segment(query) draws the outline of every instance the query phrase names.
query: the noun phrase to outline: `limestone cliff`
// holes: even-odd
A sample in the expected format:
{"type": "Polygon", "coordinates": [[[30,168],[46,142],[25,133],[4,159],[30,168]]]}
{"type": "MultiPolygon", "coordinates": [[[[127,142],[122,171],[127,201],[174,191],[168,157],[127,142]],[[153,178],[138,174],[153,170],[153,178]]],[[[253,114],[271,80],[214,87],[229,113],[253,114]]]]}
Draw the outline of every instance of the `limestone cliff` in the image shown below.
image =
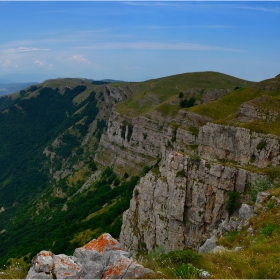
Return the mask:
{"type": "MultiPolygon", "coordinates": [[[[280,158],[279,137],[271,134],[258,133],[242,127],[232,126],[213,123],[211,118],[182,109],[175,114],[164,115],[156,109],[134,118],[121,115],[114,109],[109,119],[107,133],[103,134],[101,140],[98,152],[95,159],[101,164],[113,166],[120,175],[126,170],[132,173],[138,173],[145,165],[153,166],[157,160],[161,158],[159,172],[151,172],[141,179],[140,184],[136,187],[129,208],[123,215],[123,224],[120,239],[125,248],[135,255],[140,251],[150,251],[159,245],[164,245],[167,251],[186,247],[197,248],[208,238],[217,231],[220,224],[231,221],[226,206],[230,191],[236,191],[241,194],[240,203],[247,203],[246,186],[252,184],[265,168],[278,166],[280,158]]],[[[242,103],[238,112],[239,116],[247,112],[243,110],[248,103],[242,103]]]]}
{"type": "Polygon", "coordinates": [[[167,251],[178,249],[182,249],[186,246],[192,248],[198,248],[218,227],[221,222],[229,219],[229,215],[226,209],[226,202],[228,198],[228,192],[235,189],[241,192],[241,200],[246,202],[246,196],[244,193],[244,186],[253,182],[257,175],[244,169],[218,163],[172,151],[173,152],[167,153],[166,159],[162,163],[159,174],[149,173],[144,177],[134,191],[134,196],[131,201],[129,210],[124,213],[123,220],[123,225],[120,238],[121,242],[127,250],[135,254],[140,251],[146,250],[150,251],[159,245],[164,245],[167,251]]]}

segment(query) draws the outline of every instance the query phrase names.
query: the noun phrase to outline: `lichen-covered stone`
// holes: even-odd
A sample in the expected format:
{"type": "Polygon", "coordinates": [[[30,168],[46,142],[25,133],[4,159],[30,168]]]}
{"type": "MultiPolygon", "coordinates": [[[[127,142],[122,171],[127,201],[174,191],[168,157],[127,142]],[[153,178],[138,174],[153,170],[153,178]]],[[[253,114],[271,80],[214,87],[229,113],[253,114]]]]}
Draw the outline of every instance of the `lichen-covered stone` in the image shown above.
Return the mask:
{"type": "Polygon", "coordinates": [[[98,238],[93,240],[82,247],[76,249],[73,256],[68,256],[63,254],[55,255],[51,252],[47,251],[42,251],[33,258],[32,262],[32,266],[29,271],[26,279],[114,279],[139,278],[148,273],[153,272],[150,270],[145,268],[129,257],[129,253],[124,251],[118,241],[112,238],[110,234],[105,233],[98,238]]]}

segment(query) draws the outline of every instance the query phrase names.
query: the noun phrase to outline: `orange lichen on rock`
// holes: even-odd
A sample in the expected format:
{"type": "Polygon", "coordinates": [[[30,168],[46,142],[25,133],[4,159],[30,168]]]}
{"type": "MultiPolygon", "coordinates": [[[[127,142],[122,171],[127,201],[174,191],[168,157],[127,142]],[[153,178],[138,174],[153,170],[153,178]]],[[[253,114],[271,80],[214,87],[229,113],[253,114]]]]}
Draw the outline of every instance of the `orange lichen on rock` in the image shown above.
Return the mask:
{"type": "Polygon", "coordinates": [[[53,253],[51,252],[44,251],[46,252],[41,252],[41,255],[44,257],[48,257],[53,255],[53,253]]]}
{"type": "Polygon", "coordinates": [[[72,263],[68,261],[63,258],[60,257],[61,264],[62,262],[63,264],[77,270],[81,269],[80,268],[80,266],[72,264],[72,263]]]}
{"type": "Polygon", "coordinates": [[[86,250],[95,250],[99,252],[100,253],[104,252],[105,248],[110,244],[110,250],[114,250],[118,249],[123,250],[122,248],[117,248],[115,247],[116,243],[113,238],[110,237],[105,234],[102,234],[97,240],[93,240],[87,244],[82,247],[86,250]]]}
{"type": "Polygon", "coordinates": [[[129,261],[125,261],[127,262],[120,262],[119,265],[113,265],[108,269],[103,278],[104,279],[113,275],[115,276],[119,276],[123,271],[127,269],[127,268],[131,262],[129,261]]]}

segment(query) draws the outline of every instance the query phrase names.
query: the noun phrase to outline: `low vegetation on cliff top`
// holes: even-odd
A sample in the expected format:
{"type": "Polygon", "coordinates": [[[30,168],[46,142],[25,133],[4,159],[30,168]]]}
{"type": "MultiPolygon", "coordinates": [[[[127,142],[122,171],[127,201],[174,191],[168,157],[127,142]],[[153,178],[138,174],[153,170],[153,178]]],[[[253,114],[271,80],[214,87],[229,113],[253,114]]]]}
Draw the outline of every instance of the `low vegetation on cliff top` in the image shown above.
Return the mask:
{"type": "Polygon", "coordinates": [[[234,90],[220,99],[193,107],[190,111],[213,118],[214,123],[215,122],[219,124],[237,126],[247,128],[254,131],[262,133],[268,133],[280,136],[280,81],[279,75],[274,78],[266,80],[251,86],[234,90]],[[255,116],[247,121],[240,121],[238,117],[238,110],[243,102],[247,102],[252,109],[255,116]]]}

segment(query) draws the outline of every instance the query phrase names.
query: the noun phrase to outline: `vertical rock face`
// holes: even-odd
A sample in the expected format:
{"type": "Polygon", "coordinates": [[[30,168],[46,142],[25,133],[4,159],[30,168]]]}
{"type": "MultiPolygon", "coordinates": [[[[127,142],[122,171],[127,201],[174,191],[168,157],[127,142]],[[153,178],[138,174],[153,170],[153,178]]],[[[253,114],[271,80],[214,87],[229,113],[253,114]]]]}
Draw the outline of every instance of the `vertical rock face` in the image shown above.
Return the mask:
{"type": "Polygon", "coordinates": [[[82,247],[76,249],[73,256],[59,255],[55,255],[51,252],[47,251],[42,251],[33,258],[32,262],[32,266],[29,271],[26,279],[123,279],[140,278],[145,274],[153,271],[145,268],[141,265],[129,258],[129,253],[125,252],[118,241],[113,238],[108,234],[102,234],[96,241],[95,239],[82,247]]]}
{"type": "MultiPolygon", "coordinates": [[[[181,109],[174,115],[165,116],[155,110],[135,118],[124,117],[113,110],[109,121],[107,133],[102,136],[95,160],[104,165],[114,166],[115,170],[120,174],[126,172],[130,174],[137,173],[142,170],[144,166],[153,166],[160,158],[160,174],[148,173],[136,188],[128,210],[124,213],[122,229],[120,239],[125,248],[135,255],[142,250],[152,251],[155,246],[164,245],[167,251],[181,249],[185,246],[197,248],[217,230],[219,230],[219,225],[231,223],[226,207],[226,202],[229,197],[228,193],[234,190],[241,194],[241,203],[246,203],[245,186],[254,182],[261,168],[280,166],[280,138],[274,135],[253,132],[246,128],[222,125],[211,123],[211,118],[203,116],[193,112],[181,109]]],[[[239,115],[243,115],[246,110],[246,104],[240,105],[239,115]]],[[[248,118],[254,117],[251,112],[247,112],[248,118]]]]}
{"type": "Polygon", "coordinates": [[[254,181],[256,174],[243,169],[211,162],[203,159],[185,155],[177,152],[171,152],[167,156],[160,169],[160,174],[149,173],[141,179],[140,184],[135,188],[133,197],[130,204],[130,208],[123,214],[123,224],[120,237],[120,241],[128,251],[135,255],[142,250],[152,251],[156,246],[163,245],[167,251],[178,249],[182,249],[186,246],[192,248],[197,248],[208,238],[213,234],[223,220],[228,220],[229,216],[226,210],[226,203],[229,191],[238,190],[241,194],[241,199],[246,199],[246,195],[242,195],[245,185],[254,181]]]}
{"type": "Polygon", "coordinates": [[[244,128],[230,126],[226,126],[210,123],[200,128],[198,139],[198,150],[200,155],[208,159],[225,160],[230,160],[242,165],[249,164],[259,167],[266,167],[271,165],[274,166],[279,165],[280,160],[279,139],[277,136],[266,134],[256,133],[244,128]]]}
{"type": "Polygon", "coordinates": [[[156,162],[157,158],[162,156],[167,148],[175,150],[183,150],[189,154],[193,154],[195,152],[189,147],[196,146],[196,154],[206,159],[220,161],[231,161],[240,165],[245,165],[249,164],[261,168],[272,166],[276,166],[280,164],[280,152],[279,137],[274,135],[252,132],[248,129],[239,127],[228,126],[211,123],[211,119],[189,111],[179,110],[178,114],[173,118],[169,116],[164,116],[159,113],[152,112],[144,116],[126,119],[115,111],[112,112],[108,125],[108,130],[102,136],[95,160],[105,166],[114,166],[115,170],[120,174],[126,169],[130,173],[137,173],[142,170],[144,166],[151,166],[156,162]]]}

